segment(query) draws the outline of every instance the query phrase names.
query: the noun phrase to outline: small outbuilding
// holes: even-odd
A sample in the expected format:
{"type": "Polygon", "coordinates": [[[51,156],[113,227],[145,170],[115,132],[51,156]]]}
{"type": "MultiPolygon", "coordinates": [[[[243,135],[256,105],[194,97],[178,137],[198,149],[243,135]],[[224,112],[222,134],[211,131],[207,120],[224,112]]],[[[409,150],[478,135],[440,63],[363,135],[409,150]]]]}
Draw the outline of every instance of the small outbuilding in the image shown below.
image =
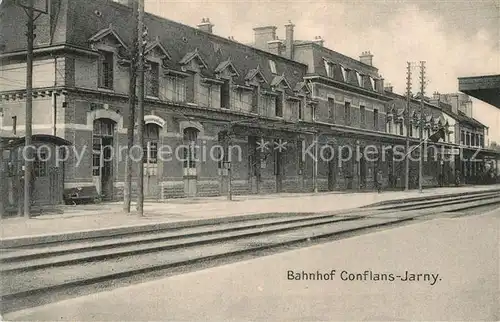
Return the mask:
{"type": "MultiPolygon", "coordinates": [[[[69,152],[69,147],[72,143],[62,138],[56,136],[44,134],[37,134],[32,136],[32,147],[31,152],[33,164],[32,180],[32,206],[48,206],[62,204],[64,191],[64,163],[69,152]]],[[[0,139],[0,214],[4,214],[21,213],[24,201],[24,178],[25,152],[25,137],[10,137],[2,136],[0,139]]]]}

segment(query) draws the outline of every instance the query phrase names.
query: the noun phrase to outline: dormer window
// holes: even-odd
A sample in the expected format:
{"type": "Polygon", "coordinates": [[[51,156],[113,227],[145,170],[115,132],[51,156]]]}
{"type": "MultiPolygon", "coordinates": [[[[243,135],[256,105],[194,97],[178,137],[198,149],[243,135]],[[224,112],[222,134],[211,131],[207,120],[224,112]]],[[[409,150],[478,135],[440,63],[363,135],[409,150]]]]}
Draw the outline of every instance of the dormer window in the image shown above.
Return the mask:
{"type": "Polygon", "coordinates": [[[113,80],[114,70],[113,65],[114,61],[113,52],[99,51],[100,57],[99,55],[98,72],[98,87],[101,88],[113,90],[113,80]]]}
{"type": "Polygon", "coordinates": [[[273,74],[277,74],[277,71],[275,62],[273,60],[269,60],[269,63],[270,69],[273,74]]]}
{"type": "Polygon", "coordinates": [[[371,77],[369,77],[370,82],[371,84],[372,90],[376,91],[376,81],[371,77]]]}
{"type": "Polygon", "coordinates": [[[340,67],[341,67],[342,76],[345,83],[346,81],[347,83],[347,73],[345,67],[341,65],[340,67]]]}
{"type": "Polygon", "coordinates": [[[325,68],[327,76],[327,77],[332,78],[334,77],[334,64],[327,60],[324,60],[325,68]]]}
{"type": "Polygon", "coordinates": [[[356,75],[358,83],[358,86],[363,87],[363,83],[362,78],[363,80],[363,75],[355,71],[354,72],[356,75]]]}

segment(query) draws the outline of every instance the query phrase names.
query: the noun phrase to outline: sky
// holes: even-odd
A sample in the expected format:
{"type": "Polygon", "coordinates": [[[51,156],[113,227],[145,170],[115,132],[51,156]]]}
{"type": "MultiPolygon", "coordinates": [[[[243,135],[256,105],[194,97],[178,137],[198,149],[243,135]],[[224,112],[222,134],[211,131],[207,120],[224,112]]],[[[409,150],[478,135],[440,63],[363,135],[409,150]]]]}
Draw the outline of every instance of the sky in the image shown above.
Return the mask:
{"type": "MultiPolygon", "coordinates": [[[[359,60],[360,52],[369,51],[374,55],[373,62],[387,83],[393,84],[395,92],[404,93],[406,85],[406,62],[426,61],[426,94],[430,95],[435,91],[442,93],[458,92],[458,77],[494,74],[500,74],[500,0],[385,0],[307,0],[274,1],[254,0],[145,0],[146,11],[195,27],[205,17],[215,24],[214,33],[224,37],[232,36],[241,43],[253,43],[253,27],[271,25],[278,26],[278,36],[285,39],[284,26],[290,19],[295,25],[295,39],[311,40],[320,35],[325,41],[325,46],[359,60]]],[[[490,127],[490,140],[500,141],[500,110],[473,98],[474,110],[473,117],[490,127]]],[[[415,66],[413,81],[413,93],[419,91],[418,70],[415,66]]]]}

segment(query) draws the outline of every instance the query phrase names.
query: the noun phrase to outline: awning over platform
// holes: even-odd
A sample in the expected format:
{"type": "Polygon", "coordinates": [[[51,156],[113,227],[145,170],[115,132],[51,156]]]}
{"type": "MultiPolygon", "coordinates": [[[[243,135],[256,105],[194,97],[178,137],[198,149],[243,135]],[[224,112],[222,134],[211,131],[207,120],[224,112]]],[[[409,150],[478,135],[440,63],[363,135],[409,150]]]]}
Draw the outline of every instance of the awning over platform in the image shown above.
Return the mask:
{"type": "MultiPolygon", "coordinates": [[[[48,143],[53,144],[59,146],[68,146],[73,144],[71,142],[60,137],[46,134],[36,134],[32,136],[32,143],[48,143]]],[[[25,137],[0,137],[0,143],[2,148],[10,148],[19,146],[23,146],[25,143],[25,137]]]]}
{"type": "Polygon", "coordinates": [[[487,75],[489,76],[465,77],[459,78],[459,91],[496,107],[500,109],[500,75],[487,75]]]}

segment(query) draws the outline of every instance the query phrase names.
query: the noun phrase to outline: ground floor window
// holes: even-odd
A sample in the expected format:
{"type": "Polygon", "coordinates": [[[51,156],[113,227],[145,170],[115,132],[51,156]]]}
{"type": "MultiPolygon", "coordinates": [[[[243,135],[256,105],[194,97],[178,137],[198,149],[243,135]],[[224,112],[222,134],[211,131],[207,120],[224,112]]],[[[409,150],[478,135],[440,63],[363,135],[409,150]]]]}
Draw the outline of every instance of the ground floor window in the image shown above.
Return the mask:
{"type": "Polygon", "coordinates": [[[184,168],[196,168],[196,158],[197,160],[196,151],[196,144],[198,137],[199,130],[195,128],[185,128],[183,135],[184,137],[184,144],[185,146],[183,155],[184,163],[184,168]]]}
{"type": "Polygon", "coordinates": [[[144,128],[144,137],[145,145],[143,163],[152,164],[157,164],[158,147],[160,127],[159,125],[152,123],[147,123],[144,128]]]}
{"type": "MultiPolygon", "coordinates": [[[[98,119],[94,121],[93,127],[92,148],[92,176],[101,176],[101,170],[104,165],[103,158],[110,159],[112,151],[112,145],[115,127],[115,122],[110,119],[98,119]]],[[[107,174],[111,171],[110,166],[110,162],[107,162],[108,166],[107,169],[103,175],[107,174]]]]}
{"type": "Polygon", "coordinates": [[[36,153],[34,157],[33,166],[35,177],[46,177],[47,175],[47,154],[42,152],[38,152],[40,153],[36,153]]]}

